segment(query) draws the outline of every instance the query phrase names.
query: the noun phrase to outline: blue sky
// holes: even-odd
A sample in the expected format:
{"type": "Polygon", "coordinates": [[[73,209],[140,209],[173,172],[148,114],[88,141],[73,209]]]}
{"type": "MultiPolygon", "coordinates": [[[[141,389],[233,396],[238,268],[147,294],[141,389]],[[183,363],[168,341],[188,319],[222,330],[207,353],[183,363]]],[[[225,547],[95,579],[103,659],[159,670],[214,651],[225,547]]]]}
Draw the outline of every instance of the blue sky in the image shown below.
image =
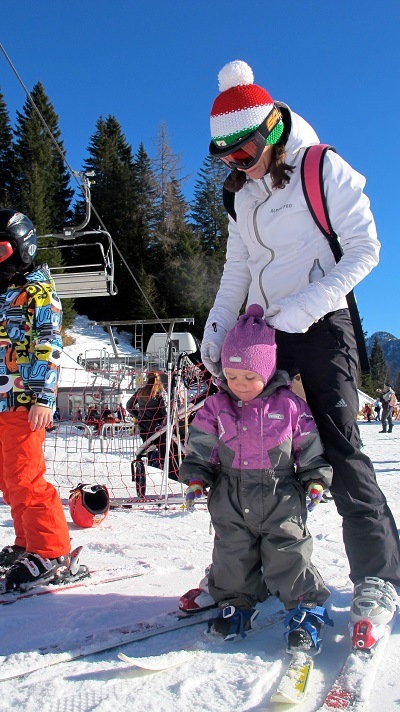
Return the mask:
{"type": "MultiPolygon", "coordinates": [[[[397,291],[399,280],[399,197],[400,134],[397,123],[400,112],[399,47],[400,3],[396,0],[377,3],[370,0],[289,0],[279,3],[247,3],[236,0],[184,0],[139,2],[135,0],[3,0],[0,40],[29,91],[40,79],[57,113],[69,164],[80,171],[99,116],[115,115],[135,152],[141,140],[150,156],[155,154],[154,140],[162,122],[166,123],[172,150],[181,155],[182,175],[188,176],[184,192],[190,201],[197,173],[207,155],[209,140],[209,111],[218,91],[217,74],[224,63],[241,58],[252,66],[256,82],[267,88],[273,97],[286,102],[313,125],[323,142],[331,143],[344,158],[367,178],[366,194],[370,197],[382,245],[380,265],[355,290],[365,329],[369,335],[381,329],[400,337],[397,291]]],[[[21,110],[26,97],[4,56],[0,53],[0,87],[14,124],[16,110],[21,110]]]]}

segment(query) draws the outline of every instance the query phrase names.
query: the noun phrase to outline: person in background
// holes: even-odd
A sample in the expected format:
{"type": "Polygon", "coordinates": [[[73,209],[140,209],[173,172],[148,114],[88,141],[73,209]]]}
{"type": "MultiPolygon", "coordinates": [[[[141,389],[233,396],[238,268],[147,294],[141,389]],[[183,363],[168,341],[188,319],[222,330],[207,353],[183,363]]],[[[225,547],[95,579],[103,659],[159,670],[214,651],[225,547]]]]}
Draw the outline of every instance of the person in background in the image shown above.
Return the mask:
{"type": "MultiPolygon", "coordinates": [[[[332,495],[343,522],[343,537],[354,588],[350,619],[357,625],[365,600],[374,602],[369,611],[369,622],[378,628],[393,617],[397,604],[396,586],[400,586],[400,550],[397,526],[383,494],[378,485],[372,462],[361,449],[361,440],[356,418],[358,409],[357,378],[358,358],[353,328],[345,297],[378,263],[380,247],[368,198],[364,193],[365,179],[334,151],[328,151],[324,157],[323,178],[328,212],[333,228],[340,238],[343,255],[337,264],[327,240],[315,224],[305,200],[301,178],[301,164],[306,147],[320,142],[312,127],[284,103],[275,101],[266,89],[254,83],[253,71],[245,62],[237,60],[224,66],[219,75],[220,92],[212,105],[210,154],[231,169],[224,186],[232,197],[236,218],[230,217],[226,260],[219,289],[205,326],[201,350],[203,363],[216,376],[221,370],[221,349],[226,335],[235,323],[244,301],[260,304],[264,309],[266,322],[276,330],[277,366],[292,375],[300,373],[307,400],[321,437],[326,458],[333,468],[332,495]]],[[[347,131],[352,121],[345,123],[347,131]]]]}
{"type": "Polygon", "coordinates": [[[381,408],[382,406],[380,398],[377,398],[374,403],[374,410],[376,414],[375,419],[376,421],[380,422],[381,418],[380,417],[381,408]]]}
{"type": "Polygon", "coordinates": [[[125,422],[126,420],[126,410],[123,405],[122,402],[120,402],[115,412],[117,417],[119,421],[125,422]]]}
{"type": "Polygon", "coordinates": [[[381,419],[382,425],[382,429],[379,433],[392,433],[393,429],[393,412],[395,407],[397,403],[397,399],[395,393],[389,384],[385,383],[384,386],[381,397],[382,409],[382,414],[381,419]]]}
{"type": "Polygon", "coordinates": [[[62,308],[47,267],[43,266],[35,268],[33,262],[37,249],[35,228],[28,217],[12,209],[1,209],[0,214],[0,352],[1,371],[0,406],[0,488],[5,502],[10,506],[15,532],[15,543],[0,550],[0,569],[5,572],[6,590],[13,590],[69,576],[70,541],[67,523],[57,489],[43,478],[46,470],[43,449],[46,428],[51,427],[62,347],[61,334],[62,308]]]}
{"type": "Polygon", "coordinates": [[[369,422],[371,422],[372,411],[372,407],[371,404],[367,403],[364,406],[362,411],[365,419],[369,422]]]}
{"type": "Polygon", "coordinates": [[[137,415],[139,431],[142,438],[145,439],[151,435],[164,423],[166,415],[166,393],[159,372],[153,371],[148,373],[146,384],[139,389],[136,393],[133,402],[130,406],[130,411],[137,415]]]}
{"type": "Polygon", "coordinates": [[[262,306],[252,305],[228,333],[223,343],[221,356],[224,379],[220,383],[220,392],[208,397],[190,426],[186,455],[180,468],[179,479],[189,485],[186,495],[188,502],[210,485],[208,506],[215,533],[212,565],[208,577],[208,592],[218,604],[220,614],[210,622],[209,628],[228,641],[250,627],[257,614],[255,607],[260,592],[260,568],[269,591],[280,599],[289,612],[285,620],[289,650],[318,648],[322,624],[330,622],[323,604],[330,594],[311,561],[312,539],[307,527],[306,491],[311,498],[310,510],[321,500],[324,489],[330,486],[333,470],[323,457],[323,448],[311,413],[305,401],[291,392],[287,373],[276,370],[276,348],[274,331],[264,322],[262,306]]]}

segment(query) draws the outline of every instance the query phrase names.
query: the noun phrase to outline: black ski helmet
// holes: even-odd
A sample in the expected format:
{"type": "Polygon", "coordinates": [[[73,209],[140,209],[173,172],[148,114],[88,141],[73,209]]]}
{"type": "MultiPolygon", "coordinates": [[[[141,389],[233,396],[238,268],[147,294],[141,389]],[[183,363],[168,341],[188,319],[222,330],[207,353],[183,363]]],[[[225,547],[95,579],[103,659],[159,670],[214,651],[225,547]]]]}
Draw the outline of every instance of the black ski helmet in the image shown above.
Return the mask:
{"type": "Polygon", "coordinates": [[[23,214],[12,209],[0,209],[0,273],[5,273],[9,276],[13,276],[16,272],[24,272],[32,265],[37,249],[37,243],[36,232],[33,224],[29,218],[23,214]]]}

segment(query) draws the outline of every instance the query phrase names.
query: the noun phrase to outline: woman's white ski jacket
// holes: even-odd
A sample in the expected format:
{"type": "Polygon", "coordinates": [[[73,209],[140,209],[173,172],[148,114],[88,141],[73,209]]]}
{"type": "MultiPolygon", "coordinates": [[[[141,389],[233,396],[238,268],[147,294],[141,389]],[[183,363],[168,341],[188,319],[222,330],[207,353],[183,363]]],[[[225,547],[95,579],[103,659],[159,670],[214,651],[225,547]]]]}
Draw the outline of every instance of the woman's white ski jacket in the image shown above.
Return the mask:
{"type": "Polygon", "coordinates": [[[301,182],[301,163],[306,147],[319,142],[316,132],[299,116],[290,111],[292,127],[286,146],[287,154],[286,162],[295,166],[290,182],[284,189],[272,189],[270,174],[258,180],[247,180],[245,185],[235,196],[236,222],[230,217],[226,262],[219,290],[207,322],[208,327],[216,321],[227,331],[234,325],[243,302],[260,304],[264,309],[267,322],[275,328],[289,332],[305,332],[311,324],[330,312],[348,306],[344,296],[378,264],[380,246],[368,198],[363,192],[365,179],[333,151],[328,151],[324,159],[323,176],[329,214],[332,225],[339,237],[344,255],[337,265],[327,240],[314,223],[306,203],[301,182]]]}

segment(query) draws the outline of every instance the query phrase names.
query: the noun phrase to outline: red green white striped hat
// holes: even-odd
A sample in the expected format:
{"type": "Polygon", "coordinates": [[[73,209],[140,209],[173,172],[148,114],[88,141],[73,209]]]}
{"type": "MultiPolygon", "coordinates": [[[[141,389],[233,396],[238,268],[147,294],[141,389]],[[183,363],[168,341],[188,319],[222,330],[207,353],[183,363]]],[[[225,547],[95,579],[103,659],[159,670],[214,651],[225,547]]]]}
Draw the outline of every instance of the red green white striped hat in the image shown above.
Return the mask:
{"type": "MultiPolygon", "coordinates": [[[[255,84],[253,72],[248,64],[240,60],[235,60],[225,65],[221,70],[218,75],[220,93],[214,101],[211,112],[210,123],[212,142],[219,147],[229,146],[256,130],[266,118],[274,107],[274,102],[267,90],[255,84]]],[[[282,135],[284,127],[282,119],[272,130],[266,139],[266,144],[276,144],[282,135]]]]}

